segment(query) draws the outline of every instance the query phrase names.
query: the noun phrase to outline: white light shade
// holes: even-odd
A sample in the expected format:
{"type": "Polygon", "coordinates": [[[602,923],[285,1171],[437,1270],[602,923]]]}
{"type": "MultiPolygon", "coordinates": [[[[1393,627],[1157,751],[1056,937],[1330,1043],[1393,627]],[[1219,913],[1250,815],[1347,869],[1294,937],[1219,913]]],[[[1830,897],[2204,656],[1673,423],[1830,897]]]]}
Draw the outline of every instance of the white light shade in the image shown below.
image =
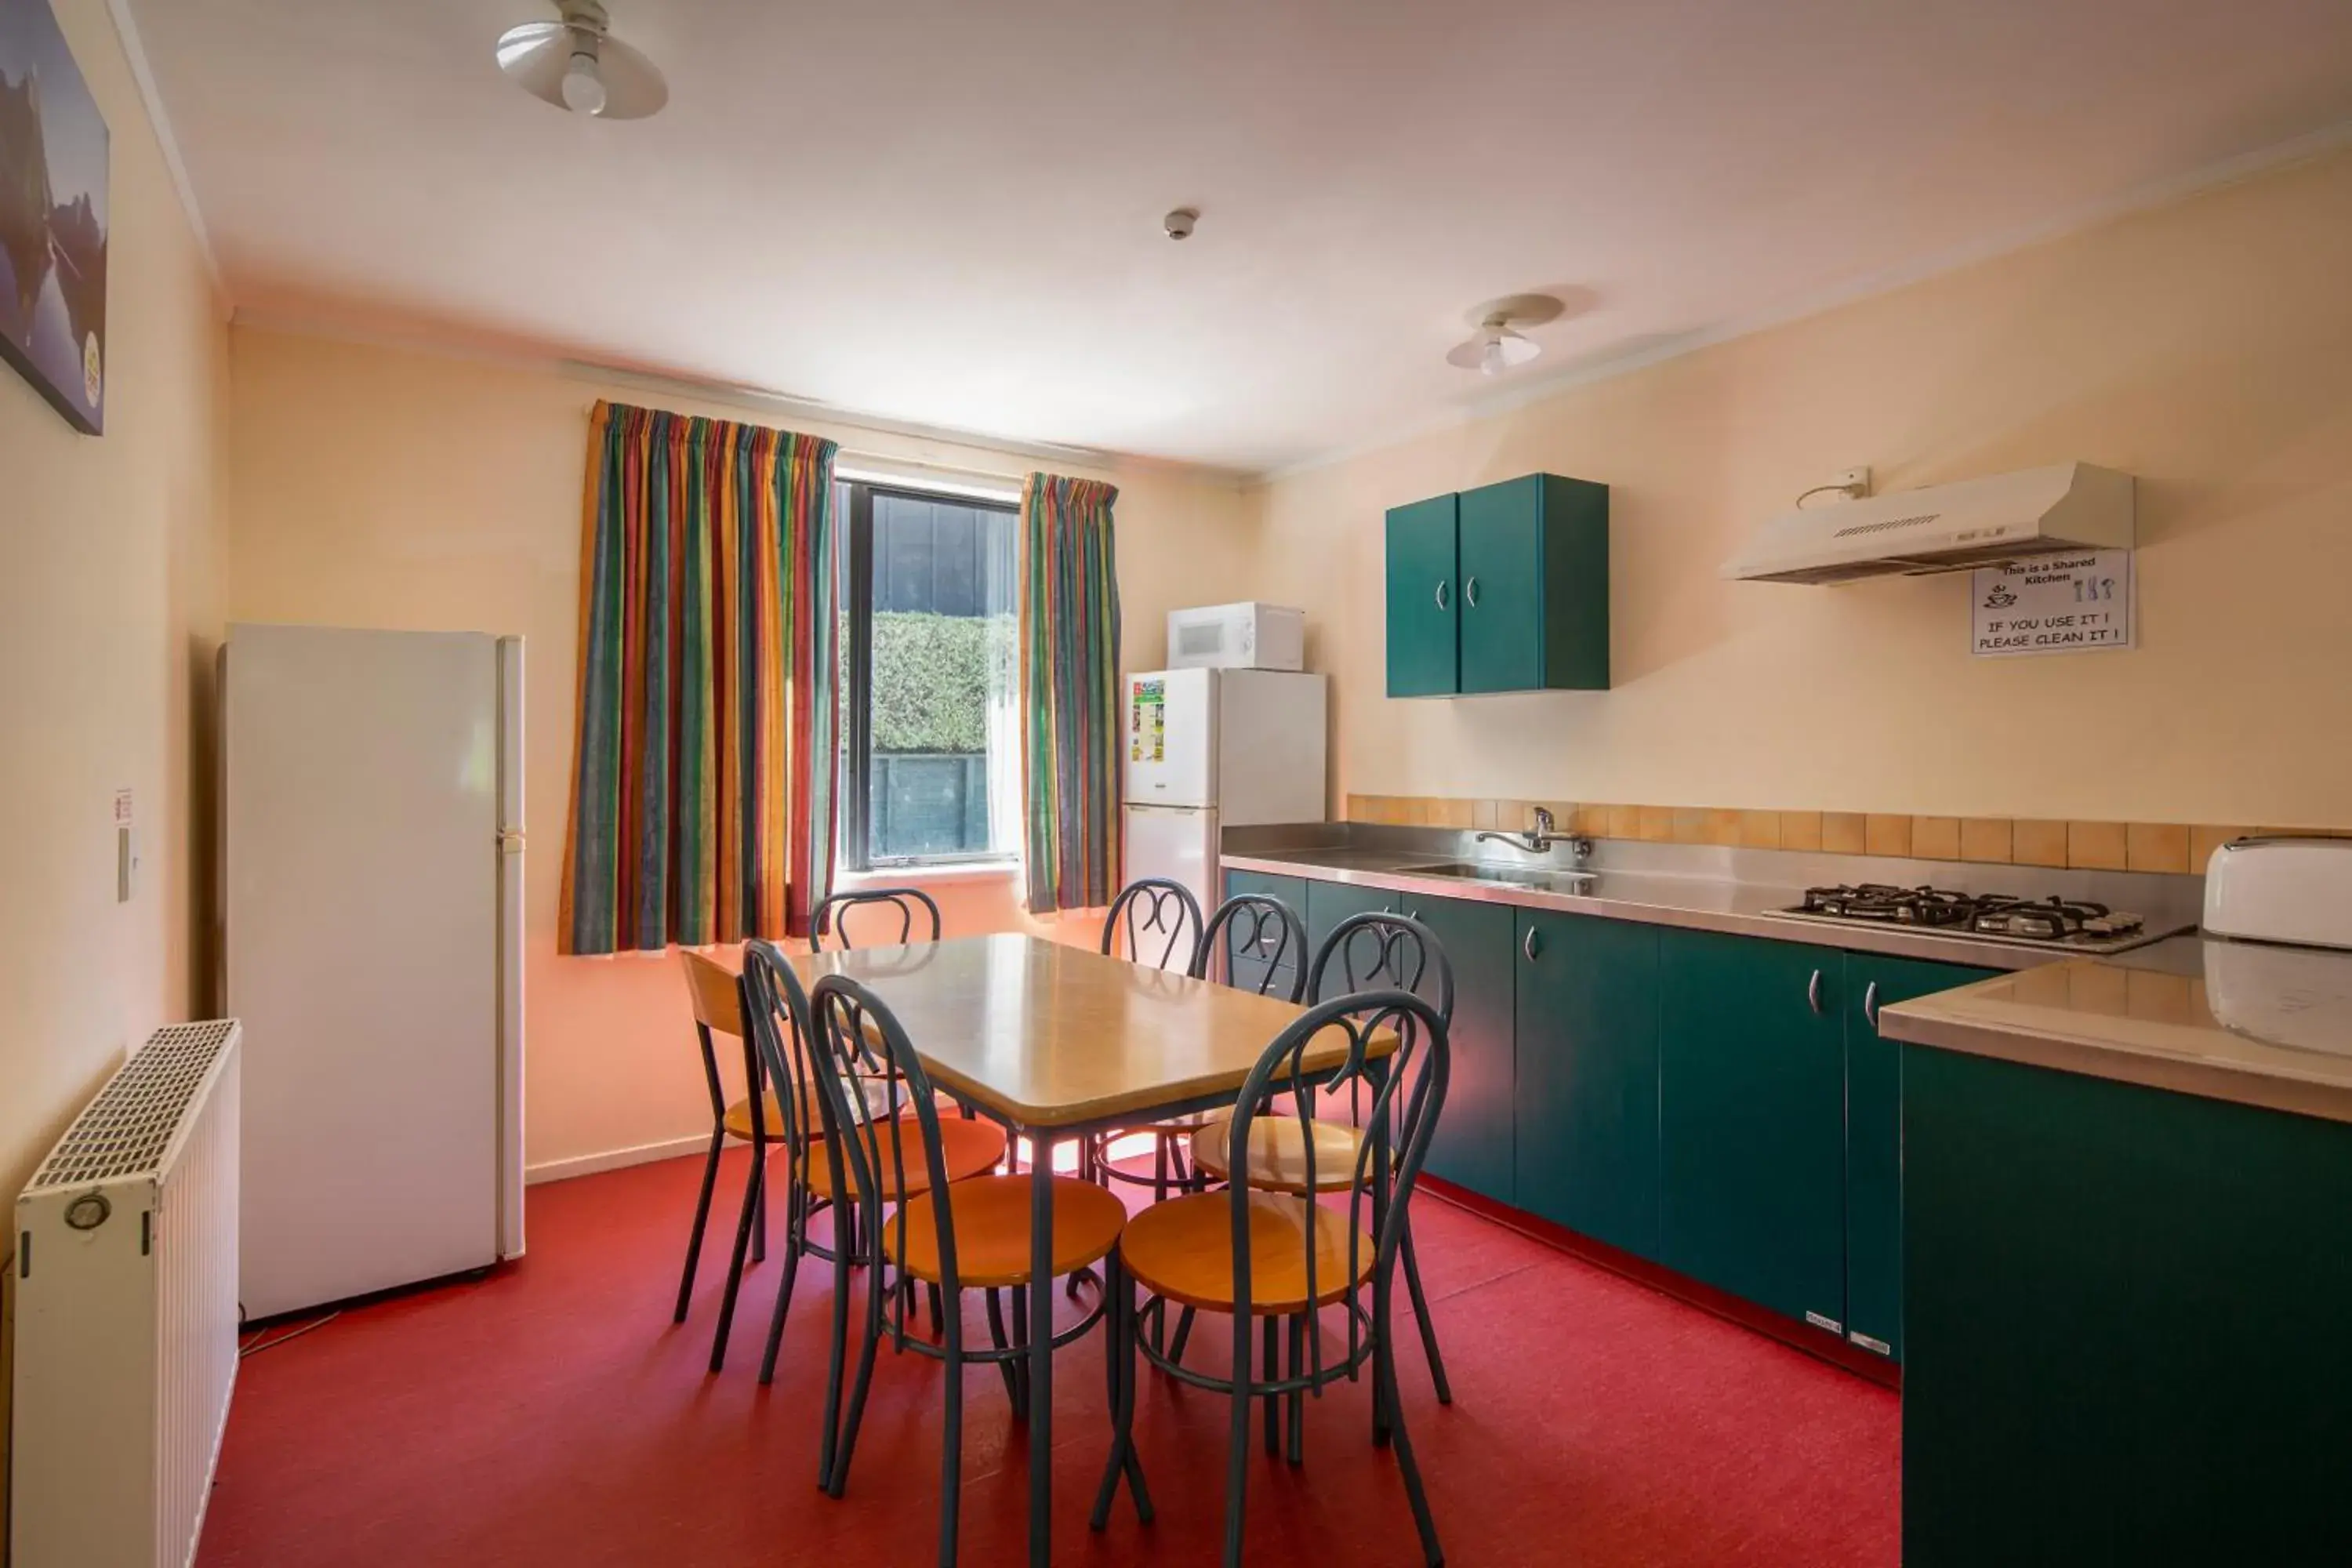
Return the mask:
{"type": "Polygon", "coordinates": [[[1507,327],[1496,326],[1488,330],[1480,351],[1478,367],[1482,374],[1492,376],[1532,361],[1541,352],[1538,344],[1507,327]]]}
{"type": "Polygon", "coordinates": [[[563,22],[530,23],[510,29],[500,37],[496,50],[499,68],[509,79],[536,98],[571,112],[609,120],[639,119],[654,114],[667,102],[667,88],[661,73],[643,54],[617,38],[563,22]]]}

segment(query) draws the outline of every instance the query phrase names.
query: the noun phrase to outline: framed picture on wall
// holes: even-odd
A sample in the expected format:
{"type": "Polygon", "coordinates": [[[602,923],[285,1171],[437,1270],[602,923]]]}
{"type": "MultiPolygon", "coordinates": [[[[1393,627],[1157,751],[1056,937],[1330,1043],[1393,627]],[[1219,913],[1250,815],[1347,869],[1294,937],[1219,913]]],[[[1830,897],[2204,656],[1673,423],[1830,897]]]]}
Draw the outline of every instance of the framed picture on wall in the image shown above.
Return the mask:
{"type": "Polygon", "coordinates": [[[79,430],[102,435],[104,422],[110,144],[108,128],[46,0],[0,0],[0,353],[79,430]]]}

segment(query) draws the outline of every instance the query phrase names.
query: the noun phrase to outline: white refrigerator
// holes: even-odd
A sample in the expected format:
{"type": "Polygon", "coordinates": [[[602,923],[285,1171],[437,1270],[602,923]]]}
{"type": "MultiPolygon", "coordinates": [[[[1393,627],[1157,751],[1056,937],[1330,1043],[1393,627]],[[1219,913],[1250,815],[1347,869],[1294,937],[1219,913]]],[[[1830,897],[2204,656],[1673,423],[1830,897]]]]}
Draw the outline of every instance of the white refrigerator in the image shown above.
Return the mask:
{"type": "Polygon", "coordinates": [[[522,643],[518,637],[237,624],[222,651],[224,962],[227,1012],[245,1026],[240,1298],[246,1318],[258,1319],[488,1266],[522,1252],[522,643]]]}
{"type": "Polygon", "coordinates": [[[1204,916],[1220,901],[1219,845],[1224,827],[1321,822],[1327,819],[1325,764],[1327,681],[1320,674],[1234,668],[1186,668],[1132,674],[1126,679],[1125,873],[1129,879],[1160,876],[1184,884],[1200,900],[1204,916]]]}

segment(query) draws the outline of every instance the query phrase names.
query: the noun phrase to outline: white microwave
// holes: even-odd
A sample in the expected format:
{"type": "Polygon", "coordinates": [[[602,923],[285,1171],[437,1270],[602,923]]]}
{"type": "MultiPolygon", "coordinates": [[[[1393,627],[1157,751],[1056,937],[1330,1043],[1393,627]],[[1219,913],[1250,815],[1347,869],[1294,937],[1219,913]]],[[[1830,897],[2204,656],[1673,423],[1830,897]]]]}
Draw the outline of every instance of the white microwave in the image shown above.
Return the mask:
{"type": "Polygon", "coordinates": [[[1249,602],[1170,611],[1167,616],[1169,668],[1208,668],[1300,671],[1303,668],[1305,612],[1301,609],[1249,602]]]}

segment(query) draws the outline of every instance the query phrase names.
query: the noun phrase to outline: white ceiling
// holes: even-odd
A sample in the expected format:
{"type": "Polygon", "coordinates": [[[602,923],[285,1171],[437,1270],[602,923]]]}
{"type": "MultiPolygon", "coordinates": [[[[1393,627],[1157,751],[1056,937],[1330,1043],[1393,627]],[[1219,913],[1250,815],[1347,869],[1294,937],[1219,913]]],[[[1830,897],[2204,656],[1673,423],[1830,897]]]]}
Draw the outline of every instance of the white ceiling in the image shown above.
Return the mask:
{"type": "Polygon", "coordinates": [[[1362,443],[1583,364],[1773,312],[2053,224],[2220,162],[2352,121],[2352,6],[2342,0],[611,0],[615,29],[666,69],[671,106],[645,122],[577,121],[505,83],[490,53],[506,26],[554,16],[548,0],[132,0],[137,22],[235,301],[253,314],[403,326],[771,390],[874,416],[1259,471],[1362,443]],[[1536,333],[1547,353],[1498,386],[1443,362],[1478,302],[1528,289],[1571,294],[1590,308],[1536,333]],[[1163,238],[1160,214],[1181,203],[1203,211],[1195,238],[1163,238]]]}

